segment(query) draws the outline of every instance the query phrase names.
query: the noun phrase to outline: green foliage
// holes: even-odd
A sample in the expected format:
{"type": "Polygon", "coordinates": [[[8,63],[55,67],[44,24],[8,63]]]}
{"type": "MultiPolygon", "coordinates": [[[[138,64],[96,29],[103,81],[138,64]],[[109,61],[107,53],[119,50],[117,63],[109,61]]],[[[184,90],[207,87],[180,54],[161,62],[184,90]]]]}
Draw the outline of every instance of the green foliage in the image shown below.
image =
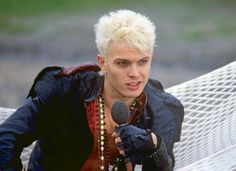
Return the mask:
{"type": "Polygon", "coordinates": [[[236,0],[224,0],[226,1],[218,0],[178,0],[180,1],[172,0],[167,1],[165,0],[108,0],[0,0],[0,17],[19,16],[33,16],[47,13],[62,12],[84,12],[82,13],[90,12],[96,10],[108,8],[131,8],[135,6],[150,8],[157,8],[163,6],[167,6],[186,5],[191,7],[210,6],[215,4],[222,5],[236,5],[236,0]]]}
{"type": "Polygon", "coordinates": [[[30,15],[32,16],[46,13],[61,12],[89,12],[93,10],[116,6],[128,5],[133,3],[133,1],[128,1],[122,0],[118,1],[104,0],[1,0],[0,3],[0,15],[5,16],[9,16],[22,15],[20,16],[30,15]]]}
{"type": "MultiPolygon", "coordinates": [[[[165,31],[169,35],[161,35],[170,41],[174,37],[179,36],[180,39],[185,38],[190,40],[198,38],[203,38],[207,35],[211,35],[213,36],[217,34],[228,35],[234,34],[236,26],[230,19],[226,20],[232,13],[235,17],[234,7],[236,4],[236,0],[224,0],[226,1],[218,0],[178,0],[180,1],[172,0],[167,1],[165,0],[0,0],[0,30],[5,30],[16,33],[29,31],[35,27],[35,23],[21,23],[27,21],[27,18],[31,18],[31,22],[33,17],[42,16],[46,17],[55,14],[61,14],[61,15],[73,13],[86,14],[92,15],[92,14],[107,11],[120,8],[134,9],[138,9],[140,12],[144,10],[154,12],[158,15],[167,16],[166,21],[170,20],[174,24],[176,24],[176,28],[169,33],[165,31]],[[199,25],[199,23],[204,23],[204,25],[199,25]]],[[[231,20],[234,20],[232,16],[231,20]]]]}

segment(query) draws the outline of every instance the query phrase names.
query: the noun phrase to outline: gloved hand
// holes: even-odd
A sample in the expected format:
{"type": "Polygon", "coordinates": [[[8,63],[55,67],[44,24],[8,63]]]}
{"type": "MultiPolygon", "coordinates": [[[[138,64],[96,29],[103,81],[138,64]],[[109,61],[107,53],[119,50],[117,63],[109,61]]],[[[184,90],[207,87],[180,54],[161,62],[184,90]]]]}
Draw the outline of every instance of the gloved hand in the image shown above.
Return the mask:
{"type": "Polygon", "coordinates": [[[133,155],[137,155],[142,156],[150,154],[155,150],[155,144],[154,144],[152,139],[151,132],[149,129],[145,130],[146,129],[141,129],[132,125],[123,125],[115,128],[115,132],[119,134],[121,141],[121,142],[117,144],[118,148],[124,150],[125,154],[126,157],[130,157],[133,155]]]}

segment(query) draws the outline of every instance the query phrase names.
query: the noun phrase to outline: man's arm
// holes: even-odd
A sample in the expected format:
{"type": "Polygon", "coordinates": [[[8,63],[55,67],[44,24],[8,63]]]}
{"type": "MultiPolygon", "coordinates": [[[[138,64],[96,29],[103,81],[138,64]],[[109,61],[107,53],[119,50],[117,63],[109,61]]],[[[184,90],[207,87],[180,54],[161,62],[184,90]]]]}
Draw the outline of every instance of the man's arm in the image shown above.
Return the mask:
{"type": "Polygon", "coordinates": [[[60,126],[67,116],[61,115],[61,108],[63,108],[63,98],[65,94],[63,80],[55,75],[60,71],[60,68],[49,68],[40,73],[37,77],[31,89],[27,100],[25,104],[14,112],[5,122],[0,125],[0,171],[17,170],[21,170],[22,166],[20,158],[21,153],[24,147],[28,146],[34,141],[45,135],[58,126],[60,126]],[[54,113],[57,113],[57,117],[55,117],[54,113]]]}
{"type": "Polygon", "coordinates": [[[22,165],[20,157],[23,148],[29,145],[40,135],[39,128],[38,117],[40,113],[38,107],[36,106],[40,103],[39,102],[37,98],[33,99],[29,98],[24,105],[17,110],[5,121],[0,125],[0,170],[3,171],[20,170],[22,169],[22,165]]]}

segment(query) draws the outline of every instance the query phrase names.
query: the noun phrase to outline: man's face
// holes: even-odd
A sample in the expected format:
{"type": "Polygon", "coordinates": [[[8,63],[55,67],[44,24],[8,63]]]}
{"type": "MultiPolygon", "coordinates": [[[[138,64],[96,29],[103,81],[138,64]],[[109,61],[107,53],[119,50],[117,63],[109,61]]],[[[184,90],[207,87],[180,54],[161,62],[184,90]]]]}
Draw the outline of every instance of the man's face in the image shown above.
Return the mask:
{"type": "Polygon", "coordinates": [[[142,53],[138,50],[129,46],[126,44],[119,42],[114,42],[110,44],[110,50],[105,61],[103,57],[99,56],[98,59],[99,64],[105,73],[105,82],[104,87],[105,91],[115,98],[134,98],[140,95],[144,88],[148,80],[151,66],[152,51],[150,50],[144,53],[142,53]],[[99,61],[99,57],[100,57],[100,63],[99,61]]]}

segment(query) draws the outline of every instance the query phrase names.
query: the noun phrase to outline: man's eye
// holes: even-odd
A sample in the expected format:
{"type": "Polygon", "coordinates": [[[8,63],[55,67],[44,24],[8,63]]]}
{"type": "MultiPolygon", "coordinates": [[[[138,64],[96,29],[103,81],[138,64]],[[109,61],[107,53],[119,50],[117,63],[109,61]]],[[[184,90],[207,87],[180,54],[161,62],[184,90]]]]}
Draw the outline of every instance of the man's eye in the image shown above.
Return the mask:
{"type": "Polygon", "coordinates": [[[149,62],[148,61],[147,59],[146,59],[139,61],[139,65],[144,65],[149,62]]]}
{"type": "Polygon", "coordinates": [[[124,67],[128,65],[128,62],[126,61],[119,61],[118,60],[117,65],[124,67]]]}

